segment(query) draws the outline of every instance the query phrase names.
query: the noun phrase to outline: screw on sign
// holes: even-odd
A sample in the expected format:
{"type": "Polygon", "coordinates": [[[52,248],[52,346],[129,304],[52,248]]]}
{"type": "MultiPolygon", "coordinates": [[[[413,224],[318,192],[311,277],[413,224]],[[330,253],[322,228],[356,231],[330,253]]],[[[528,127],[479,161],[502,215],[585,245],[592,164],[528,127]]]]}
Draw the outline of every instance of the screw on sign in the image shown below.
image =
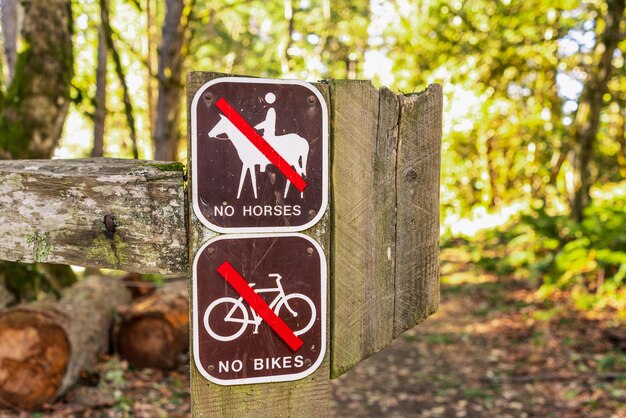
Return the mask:
{"type": "Polygon", "coordinates": [[[282,232],[303,230],[313,225],[322,217],[327,205],[328,183],[328,122],[327,107],[323,97],[315,87],[308,83],[292,80],[275,80],[231,77],[215,79],[201,87],[194,97],[191,108],[192,128],[193,207],[196,214],[205,226],[219,232],[282,232]]]}
{"type": "Polygon", "coordinates": [[[221,385],[241,384],[297,380],[311,374],[323,361],[326,343],[326,262],[319,244],[307,236],[299,234],[270,235],[256,234],[252,235],[225,235],[210,240],[197,253],[194,262],[193,290],[194,322],[194,358],[197,368],[208,380],[221,385]]]}

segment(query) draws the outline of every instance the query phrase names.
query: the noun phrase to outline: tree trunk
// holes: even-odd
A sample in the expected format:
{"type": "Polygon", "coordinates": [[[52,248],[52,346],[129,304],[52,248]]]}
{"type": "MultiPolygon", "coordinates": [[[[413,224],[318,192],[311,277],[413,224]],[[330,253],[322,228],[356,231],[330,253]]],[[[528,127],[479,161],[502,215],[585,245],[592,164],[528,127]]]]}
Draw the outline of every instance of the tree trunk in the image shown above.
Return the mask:
{"type": "MultiPolygon", "coordinates": [[[[105,8],[101,8],[101,24],[99,30],[97,58],[96,81],[96,87],[94,123],[94,143],[91,157],[103,157],[104,153],[104,139],[105,121],[107,110],[106,111],[107,62],[108,54],[106,30],[105,24],[107,17],[105,8]]],[[[102,1],[106,6],[106,0],[102,1]]]]}
{"type": "Polygon", "coordinates": [[[146,0],[146,20],[147,26],[146,30],[147,34],[147,54],[146,58],[148,69],[148,78],[146,84],[148,106],[149,124],[149,132],[154,132],[156,113],[156,108],[154,86],[154,71],[155,65],[154,60],[153,45],[155,44],[154,37],[154,25],[156,10],[156,4],[152,5],[154,0],[146,0]]]}
{"type": "Polygon", "coordinates": [[[596,45],[594,54],[597,58],[588,75],[588,79],[581,95],[575,121],[575,143],[573,164],[574,178],[574,187],[573,196],[570,196],[571,204],[571,218],[578,222],[582,222],[584,209],[590,204],[590,190],[592,183],[590,168],[590,164],[593,159],[593,149],[600,122],[600,115],[603,105],[603,96],[607,91],[607,86],[613,70],[612,61],[613,54],[623,36],[620,30],[620,24],[625,10],[625,0],[607,0],[607,11],[604,18],[605,26],[596,45]]]}
{"type": "Polygon", "coordinates": [[[157,114],[155,122],[154,140],[155,144],[155,160],[172,161],[177,159],[182,94],[183,90],[182,81],[182,67],[186,46],[185,34],[189,16],[187,9],[183,0],[166,0],[166,13],[162,31],[162,42],[159,49],[157,114]]]}
{"type": "Polygon", "coordinates": [[[5,97],[0,103],[0,158],[50,158],[59,139],[70,101],[70,88],[73,70],[71,0],[32,0],[24,3],[24,18],[22,32],[25,48],[18,55],[13,79],[5,97]]]}
{"type": "Polygon", "coordinates": [[[189,339],[189,308],[188,285],[187,281],[180,281],[167,284],[150,295],[136,302],[128,308],[120,310],[121,321],[117,333],[116,344],[121,357],[127,359],[130,364],[137,367],[147,367],[163,369],[171,369],[178,365],[181,355],[188,349],[189,339]]]}
{"type": "Polygon", "coordinates": [[[130,94],[123,67],[121,62],[121,58],[113,40],[113,32],[109,18],[108,0],[100,0],[100,5],[102,16],[102,25],[105,30],[105,34],[109,51],[110,50],[115,66],[116,73],[122,88],[125,113],[130,133],[131,144],[133,157],[135,159],[139,158],[138,152],[136,128],[135,124],[133,107],[130,98],[130,94]]]}
{"type": "Polygon", "coordinates": [[[619,168],[619,172],[622,179],[626,181],[626,109],[620,106],[618,113],[616,135],[617,142],[619,143],[620,147],[617,153],[617,157],[619,168]]]}
{"type": "Polygon", "coordinates": [[[295,23],[294,15],[294,11],[293,7],[292,0],[284,0],[284,16],[288,23],[286,37],[286,41],[283,53],[281,65],[281,70],[283,75],[289,75],[291,72],[291,56],[289,51],[293,44],[293,35],[295,23]]]}
{"type": "Polygon", "coordinates": [[[120,281],[108,278],[92,277],[64,291],[60,301],[51,301],[22,305],[0,312],[0,403],[20,409],[36,409],[58,397],[78,378],[80,371],[92,368],[96,363],[99,355],[109,347],[109,335],[114,313],[117,307],[128,302],[130,297],[128,292],[120,281]]]}
{"type": "Polygon", "coordinates": [[[2,27],[4,51],[6,60],[7,74],[6,84],[9,85],[13,77],[17,55],[17,42],[19,30],[19,5],[18,0],[0,0],[0,11],[2,18],[2,27]]]}
{"type": "MultiPolygon", "coordinates": [[[[32,0],[24,3],[24,15],[21,34],[25,46],[17,57],[12,80],[4,97],[0,97],[0,159],[18,158],[50,158],[60,138],[70,101],[70,88],[73,72],[72,25],[71,0],[32,0]]],[[[11,274],[6,277],[6,282],[12,289],[22,288],[31,293],[37,292],[42,277],[47,277],[31,266],[8,263],[0,263],[0,276],[10,270],[11,274]]],[[[2,0],[3,13],[12,7],[13,0],[2,0]]],[[[71,282],[75,278],[69,267],[65,265],[63,269],[71,282]]],[[[14,20],[18,28],[20,11],[16,11],[14,20]]],[[[65,282],[64,278],[55,275],[53,281],[65,282]]],[[[59,269],[53,268],[54,272],[58,273],[59,269]]],[[[9,37],[17,38],[16,34],[9,37]]]]}

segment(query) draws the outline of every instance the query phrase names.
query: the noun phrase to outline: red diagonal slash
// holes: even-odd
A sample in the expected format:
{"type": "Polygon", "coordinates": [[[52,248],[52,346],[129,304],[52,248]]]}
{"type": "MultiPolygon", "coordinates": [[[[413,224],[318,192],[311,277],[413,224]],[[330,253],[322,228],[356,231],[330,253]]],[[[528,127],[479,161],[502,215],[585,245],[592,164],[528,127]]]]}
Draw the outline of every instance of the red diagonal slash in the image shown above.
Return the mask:
{"type": "Polygon", "coordinates": [[[304,343],[289,327],[281,318],[277,316],[263,299],[250,287],[248,283],[235,269],[228,261],[224,261],[217,269],[218,273],[235,289],[258,315],[285,341],[294,352],[298,350],[304,343]]]}
{"type": "Polygon", "coordinates": [[[307,186],[307,183],[277,151],[229,104],[224,98],[220,98],[215,104],[224,114],[265,157],[279,170],[283,173],[292,184],[302,193],[307,186]]]}

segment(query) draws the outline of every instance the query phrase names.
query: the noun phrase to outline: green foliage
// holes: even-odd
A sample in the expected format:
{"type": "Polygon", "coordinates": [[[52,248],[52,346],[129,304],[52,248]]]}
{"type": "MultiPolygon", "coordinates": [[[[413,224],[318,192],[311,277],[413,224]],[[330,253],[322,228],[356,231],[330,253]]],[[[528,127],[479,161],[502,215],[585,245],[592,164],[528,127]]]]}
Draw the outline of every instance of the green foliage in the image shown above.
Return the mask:
{"type": "MultiPolygon", "coordinates": [[[[445,245],[467,245],[475,262],[484,269],[528,281],[545,300],[562,292],[570,292],[581,309],[619,308],[625,304],[626,252],[624,185],[605,189],[604,185],[626,180],[626,75],[624,64],[625,39],[613,55],[613,77],[608,81],[592,163],[595,203],[586,210],[586,219],[578,225],[567,216],[574,169],[571,158],[580,92],[575,89],[582,87],[596,68],[595,43],[605,24],[606,1],[546,0],[513,1],[381,0],[288,0],[280,2],[229,0],[192,3],[188,30],[189,48],[183,52],[185,70],[204,70],[265,77],[317,80],[325,78],[369,78],[405,93],[418,91],[431,82],[443,83],[445,97],[441,198],[445,245]],[[526,208],[505,226],[463,235],[453,230],[456,223],[479,213],[490,214],[515,205],[526,208]]],[[[152,28],[147,28],[147,0],[110,0],[111,21],[115,27],[114,40],[128,79],[142,155],[151,156],[150,106],[156,96],[155,64],[165,10],[164,3],[152,0],[152,28]]],[[[76,72],[72,79],[73,104],[66,132],[62,156],[77,157],[89,155],[94,110],[96,54],[99,23],[98,1],[72,1],[75,19],[74,50],[76,72]]],[[[121,88],[109,65],[106,135],[106,155],[130,156],[121,88]]],[[[30,127],[23,124],[3,124],[0,119],[0,146],[19,156],[30,156],[22,143],[30,127]]],[[[5,96],[4,104],[14,101],[18,90],[31,82],[26,78],[16,80],[5,96]]],[[[24,42],[18,68],[29,58],[28,42],[24,42]]],[[[184,133],[187,123],[183,114],[180,130],[184,133]]],[[[180,170],[174,165],[156,168],[180,170]]],[[[108,258],[124,257],[117,253],[108,258]]]]}
{"type": "Polygon", "coordinates": [[[577,224],[565,215],[555,215],[548,213],[544,204],[540,203],[514,219],[502,228],[483,231],[468,241],[476,263],[483,268],[501,274],[529,280],[536,286],[539,298],[548,299],[565,291],[570,292],[577,307],[582,310],[599,309],[612,309],[618,311],[626,308],[626,206],[626,184],[604,188],[586,212],[584,222],[577,224]]]}
{"type": "Polygon", "coordinates": [[[41,292],[51,292],[54,290],[49,285],[43,273],[38,269],[36,265],[5,262],[0,262],[0,276],[5,277],[5,283],[8,289],[16,296],[18,300],[23,301],[33,300],[40,296],[41,292]]]}
{"type": "Polygon", "coordinates": [[[338,1],[322,0],[273,2],[229,0],[207,4],[198,4],[193,12],[192,28],[193,36],[190,50],[194,51],[193,65],[197,68],[205,68],[228,73],[280,78],[285,77],[307,79],[356,77],[360,70],[367,47],[367,31],[370,23],[369,2],[362,0],[342,0],[338,1]]]}

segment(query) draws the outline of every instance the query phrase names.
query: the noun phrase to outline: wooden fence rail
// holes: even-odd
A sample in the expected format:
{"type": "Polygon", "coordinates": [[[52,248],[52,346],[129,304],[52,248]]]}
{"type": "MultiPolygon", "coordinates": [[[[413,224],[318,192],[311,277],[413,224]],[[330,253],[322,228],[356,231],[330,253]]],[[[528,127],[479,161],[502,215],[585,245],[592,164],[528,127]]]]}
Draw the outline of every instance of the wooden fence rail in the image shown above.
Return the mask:
{"type": "Polygon", "coordinates": [[[185,209],[183,164],[114,159],[78,159],[74,160],[0,160],[0,259],[28,263],[40,262],[78,265],[88,267],[107,268],[146,273],[179,274],[188,272],[187,235],[185,225],[185,209]]]}
{"type": "MultiPolygon", "coordinates": [[[[378,90],[365,81],[331,81],[316,84],[329,106],[331,163],[329,208],[320,222],[305,233],[315,238],[325,251],[329,267],[329,346],[323,365],[309,377],[296,382],[235,386],[220,386],[210,383],[198,373],[192,361],[192,405],[194,416],[222,415],[233,416],[326,416],[329,393],[328,379],[341,375],[367,357],[387,346],[392,340],[436,311],[439,300],[438,286],[439,190],[442,103],[442,88],[434,84],[419,94],[397,96],[386,88],[378,90]]],[[[0,260],[42,262],[117,269],[142,273],[189,274],[189,261],[201,245],[216,234],[201,225],[187,202],[194,185],[185,179],[182,164],[112,159],[87,159],[83,160],[21,161],[0,161],[0,260]]],[[[187,78],[187,95],[189,100],[203,84],[224,74],[193,72],[187,78]]]]}

